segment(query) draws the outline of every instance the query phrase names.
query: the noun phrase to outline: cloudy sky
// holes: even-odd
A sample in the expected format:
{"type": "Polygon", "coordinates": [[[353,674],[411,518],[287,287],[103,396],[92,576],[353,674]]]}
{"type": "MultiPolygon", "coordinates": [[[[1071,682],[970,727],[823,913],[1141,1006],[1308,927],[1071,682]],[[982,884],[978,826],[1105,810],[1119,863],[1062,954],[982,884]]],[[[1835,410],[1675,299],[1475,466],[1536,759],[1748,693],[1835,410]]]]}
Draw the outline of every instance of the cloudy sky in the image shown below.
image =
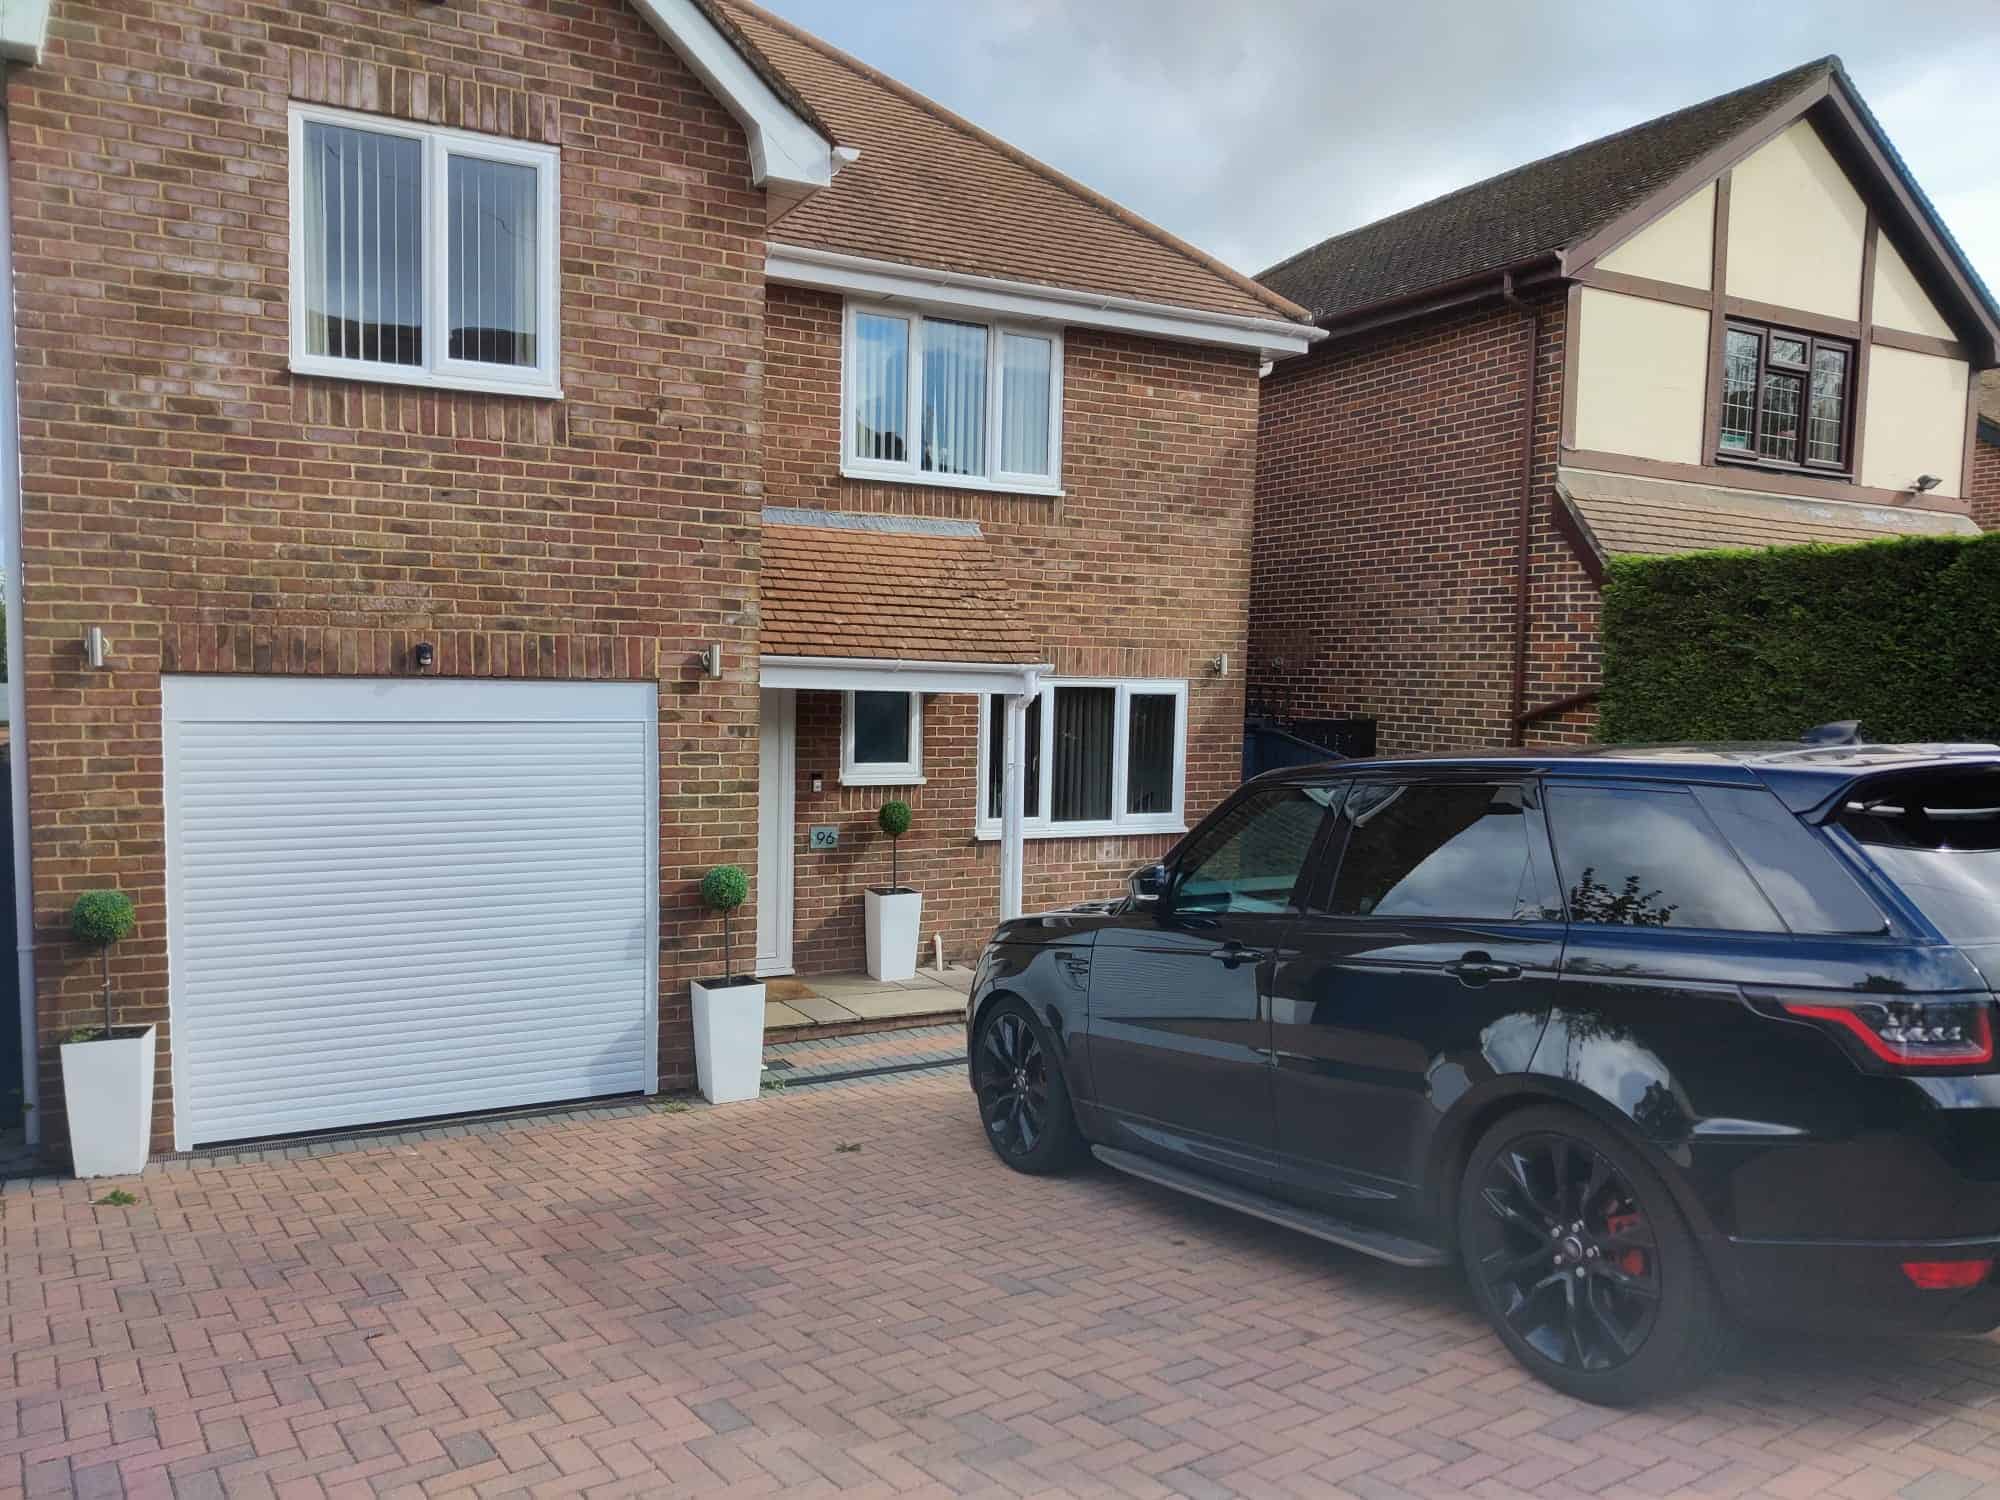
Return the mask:
{"type": "Polygon", "coordinates": [[[1995,0],[1533,0],[1220,0],[763,0],[764,4],[1252,274],[1307,244],[1480,178],[1835,51],[1988,283],[2000,289],[2000,10],[1995,0]]]}

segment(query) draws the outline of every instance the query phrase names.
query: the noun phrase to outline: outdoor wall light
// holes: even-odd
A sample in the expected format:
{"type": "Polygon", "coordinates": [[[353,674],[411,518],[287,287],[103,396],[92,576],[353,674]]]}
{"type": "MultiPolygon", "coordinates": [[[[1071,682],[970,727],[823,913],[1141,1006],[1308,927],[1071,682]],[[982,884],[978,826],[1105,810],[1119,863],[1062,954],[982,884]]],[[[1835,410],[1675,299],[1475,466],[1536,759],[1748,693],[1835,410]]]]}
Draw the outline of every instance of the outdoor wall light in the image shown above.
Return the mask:
{"type": "Polygon", "coordinates": [[[412,661],[418,671],[430,671],[435,660],[435,650],[433,644],[428,642],[420,642],[415,645],[412,651],[412,661]]]}
{"type": "Polygon", "coordinates": [[[704,648],[702,656],[702,664],[705,675],[712,679],[718,679],[722,677],[724,669],[723,650],[720,644],[711,644],[704,648]]]}
{"type": "Polygon", "coordinates": [[[1942,482],[1938,475],[1924,474],[1918,477],[1912,487],[1915,493],[1926,493],[1936,488],[1942,482]]]}
{"type": "Polygon", "coordinates": [[[101,627],[88,627],[83,638],[83,650],[88,666],[94,669],[101,669],[106,666],[111,647],[111,643],[101,627]]]}
{"type": "Polygon", "coordinates": [[[1210,663],[1210,669],[1216,677],[1224,677],[1228,675],[1229,665],[1229,657],[1227,653],[1220,653],[1213,658],[1210,663]]]}

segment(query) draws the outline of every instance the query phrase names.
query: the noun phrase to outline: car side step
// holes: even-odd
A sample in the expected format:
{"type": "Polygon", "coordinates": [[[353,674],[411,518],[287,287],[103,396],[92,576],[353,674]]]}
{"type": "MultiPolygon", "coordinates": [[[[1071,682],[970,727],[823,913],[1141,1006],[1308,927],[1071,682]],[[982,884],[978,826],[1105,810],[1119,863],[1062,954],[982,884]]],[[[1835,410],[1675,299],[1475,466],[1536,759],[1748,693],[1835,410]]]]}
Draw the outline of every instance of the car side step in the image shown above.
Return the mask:
{"type": "Polygon", "coordinates": [[[1435,1267],[1450,1264],[1452,1257],[1439,1248],[1376,1228],[1354,1224],[1123,1150],[1093,1145],[1092,1154],[1107,1166],[1136,1177],[1395,1264],[1412,1267],[1435,1267]]]}

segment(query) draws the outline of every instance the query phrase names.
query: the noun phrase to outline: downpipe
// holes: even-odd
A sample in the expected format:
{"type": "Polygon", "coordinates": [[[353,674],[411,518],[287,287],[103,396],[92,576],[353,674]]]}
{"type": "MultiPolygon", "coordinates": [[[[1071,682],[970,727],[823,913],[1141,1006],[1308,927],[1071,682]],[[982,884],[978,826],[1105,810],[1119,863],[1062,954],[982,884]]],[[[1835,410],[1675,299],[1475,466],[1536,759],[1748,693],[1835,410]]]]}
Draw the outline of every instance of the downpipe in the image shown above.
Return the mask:
{"type": "Polygon", "coordinates": [[[1540,329],[1538,312],[1517,293],[1511,271],[1502,275],[1501,297],[1504,303],[1522,315],[1529,333],[1522,421],[1522,464],[1517,523],[1516,591],[1510,714],[1510,744],[1517,747],[1526,744],[1527,686],[1530,622],[1530,590],[1534,448],[1538,393],[1540,329]]]}

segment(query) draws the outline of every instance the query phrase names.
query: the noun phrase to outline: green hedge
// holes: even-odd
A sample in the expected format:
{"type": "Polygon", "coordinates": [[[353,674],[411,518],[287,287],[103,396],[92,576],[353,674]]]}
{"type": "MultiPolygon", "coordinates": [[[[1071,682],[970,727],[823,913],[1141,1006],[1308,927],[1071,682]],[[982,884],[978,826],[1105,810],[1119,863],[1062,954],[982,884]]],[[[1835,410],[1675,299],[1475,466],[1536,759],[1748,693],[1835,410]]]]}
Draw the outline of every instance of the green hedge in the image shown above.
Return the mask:
{"type": "Polygon", "coordinates": [[[1607,741],[1794,739],[1815,724],[1858,717],[1868,738],[1885,741],[2000,738],[2000,532],[1976,538],[1911,538],[1844,546],[1811,546],[1612,560],[1602,601],[1603,681],[1599,734],[1607,741]]]}

